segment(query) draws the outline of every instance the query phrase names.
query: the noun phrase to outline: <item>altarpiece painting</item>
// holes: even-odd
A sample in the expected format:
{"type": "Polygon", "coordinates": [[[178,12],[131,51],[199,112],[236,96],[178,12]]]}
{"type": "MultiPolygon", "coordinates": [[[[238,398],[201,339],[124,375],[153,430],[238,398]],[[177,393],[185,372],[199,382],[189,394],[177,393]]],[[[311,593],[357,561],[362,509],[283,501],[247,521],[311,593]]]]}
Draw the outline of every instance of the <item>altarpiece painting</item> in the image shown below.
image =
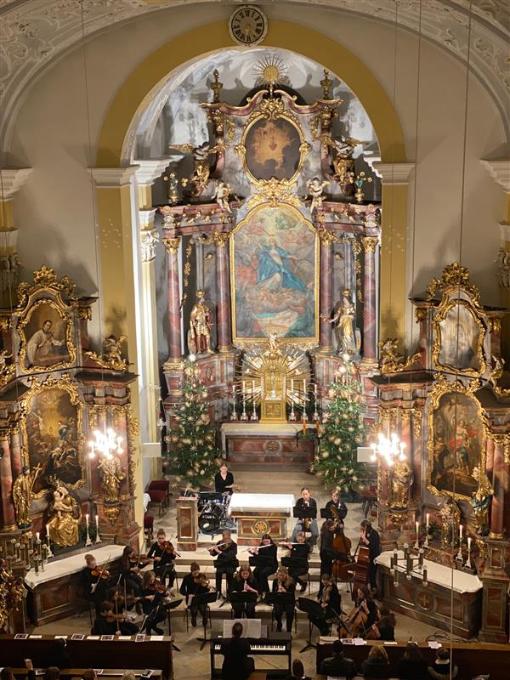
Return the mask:
{"type": "Polygon", "coordinates": [[[267,180],[274,178],[281,180],[290,180],[298,170],[301,158],[301,138],[297,127],[284,117],[273,119],[262,117],[254,122],[247,130],[244,142],[246,150],[246,168],[256,180],[267,180]]]}
{"type": "Polygon", "coordinates": [[[438,337],[437,365],[444,368],[464,372],[481,372],[483,360],[482,350],[484,337],[484,333],[476,315],[466,300],[450,301],[440,315],[440,319],[437,321],[438,337]]]}

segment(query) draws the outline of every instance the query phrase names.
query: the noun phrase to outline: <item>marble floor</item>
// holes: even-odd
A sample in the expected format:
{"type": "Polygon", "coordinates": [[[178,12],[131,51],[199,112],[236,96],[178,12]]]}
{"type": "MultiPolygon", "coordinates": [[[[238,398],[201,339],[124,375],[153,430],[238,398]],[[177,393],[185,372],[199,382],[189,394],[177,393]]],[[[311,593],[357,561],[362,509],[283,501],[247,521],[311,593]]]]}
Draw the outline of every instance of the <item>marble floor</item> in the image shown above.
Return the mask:
{"type": "MultiPolygon", "coordinates": [[[[208,645],[201,651],[197,637],[201,636],[203,631],[199,628],[186,630],[183,604],[172,615],[173,635],[181,652],[174,652],[175,680],[202,680],[210,675],[210,661],[208,645]]],[[[323,506],[328,497],[321,487],[319,481],[312,475],[300,472],[287,472],[271,473],[256,471],[246,471],[238,472],[234,471],[236,482],[244,492],[285,493],[293,493],[298,496],[302,486],[309,486],[312,494],[317,500],[319,507],[323,506]]],[[[41,626],[32,632],[38,634],[68,634],[89,632],[90,625],[88,613],[41,626]]],[[[424,624],[398,614],[396,635],[399,640],[422,640],[436,633],[442,637],[444,633],[424,624]]],[[[315,669],[315,650],[311,649],[300,655],[300,650],[305,644],[308,628],[305,617],[301,615],[298,619],[298,631],[293,637],[293,658],[300,656],[304,662],[306,673],[314,677],[315,669]]],[[[349,510],[346,521],[346,533],[353,543],[353,549],[357,544],[359,533],[359,524],[362,518],[361,508],[359,504],[349,504],[349,510]]],[[[175,538],[176,528],[176,515],[174,505],[160,518],[156,514],[155,528],[164,527],[171,538],[175,538]]],[[[230,616],[229,606],[220,609],[220,603],[213,605],[212,636],[222,633],[222,620],[230,616]]],[[[256,657],[257,669],[281,667],[278,657],[262,657],[256,657]]],[[[183,553],[177,564],[178,576],[188,570],[193,553],[183,553]]],[[[214,569],[205,547],[198,549],[205,569],[213,577],[214,569]]],[[[343,598],[346,608],[350,607],[350,595],[344,591],[343,598]]],[[[317,585],[315,581],[311,585],[311,597],[317,591],[317,585]]],[[[245,549],[240,549],[240,560],[247,558],[245,549]]],[[[316,552],[311,558],[315,563],[319,560],[316,552]]],[[[266,613],[264,624],[269,619],[266,613]]]]}

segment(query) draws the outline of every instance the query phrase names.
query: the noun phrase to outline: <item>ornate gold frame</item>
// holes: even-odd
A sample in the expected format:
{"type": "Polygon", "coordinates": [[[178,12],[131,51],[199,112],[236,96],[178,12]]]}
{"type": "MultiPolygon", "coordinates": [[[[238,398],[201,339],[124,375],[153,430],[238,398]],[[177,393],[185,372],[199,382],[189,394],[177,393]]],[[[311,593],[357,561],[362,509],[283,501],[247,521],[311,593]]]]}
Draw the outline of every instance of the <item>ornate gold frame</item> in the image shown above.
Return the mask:
{"type": "Polygon", "coordinates": [[[480,315],[470,300],[459,297],[452,297],[446,291],[434,316],[433,324],[434,330],[434,338],[432,352],[433,363],[434,369],[446,370],[456,374],[473,378],[477,378],[485,373],[487,368],[484,350],[484,345],[487,329],[480,319],[480,315]],[[472,316],[479,330],[478,342],[476,349],[476,355],[480,367],[479,370],[472,368],[457,368],[451,365],[440,363],[440,357],[442,346],[442,339],[441,324],[446,318],[450,310],[459,304],[467,309],[472,316]]]}
{"type": "Polygon", "coordinates": [[[483,425],[484,444],[481,448],[480,459],[479,464],[482,470],[486,470],[486,449],[487,439],[491,436],[486,414],[474,394],[480,387],[480,382],[475,380],[466,385],[458,381],[454,382],[449,381],[444,378],[440,378],[435,382],[429,397],[428,430],[427,452],[428,456],[427,465],[427,488],[434,496],[449,496],[457,500],[469,500],[470,496],[446,490],[440,490],[432,484],[432,465],[434,458],[434,414],[438,409],[441,398],[447,394],[452,393],[461,394],[470,398],[475,402],[478,415],[483,425]]]}
{"type": "Polygon", "coordinates": [[[242,346],[254,343],[263,343],[266,339],[262,337],[250,337],[246,338],[237,336],[236,323],[236,302],[235,242],[235,234],[242,228],[260,211],[266,209],[286,209],[298,216],[313,233],[315,238],[314,255],[314,302],[315,324],[315,336],[295,338],[289,337],[284,337],[285,343],[303,345],[318,344],[319,332],[319,283],[320,251],[318,234],[313,224],[295,207],[288,203],[282,203],[278,206],[274,206],[271,202],[260,204],[248,212],[244,218],[232,230],[230,238],[230,267],[232,335],[234,345],[242,346]]]}
{"type": "MultiPolygon", "coordinates": [[[[31,403],[34,398],[44,392],[51,389],[59,389],[68,393],[72,405],[77,407],[77,420],[76,427],[77,435],[76,446],[77,444],[78,457],[82,472],[82,477],[75,484],[69,485],[65,485],[70,489],[77,489],[85,485],[86,481],[86,473],[84,455],[84,447],[85,437],[83,433],[83,411],[84,407],[77,388],[70,376],[66,375],[60,378],[49,378],[43,382],[34,382],[22,400],[20,427],[22,443],[22,457],[24,465],[30,466],[29,440],[26,419],[30,411],[31,403]]],[[[37,499],[42,498],[47,492],[49,487],[46,487],[33,496],[37,499]]]]}

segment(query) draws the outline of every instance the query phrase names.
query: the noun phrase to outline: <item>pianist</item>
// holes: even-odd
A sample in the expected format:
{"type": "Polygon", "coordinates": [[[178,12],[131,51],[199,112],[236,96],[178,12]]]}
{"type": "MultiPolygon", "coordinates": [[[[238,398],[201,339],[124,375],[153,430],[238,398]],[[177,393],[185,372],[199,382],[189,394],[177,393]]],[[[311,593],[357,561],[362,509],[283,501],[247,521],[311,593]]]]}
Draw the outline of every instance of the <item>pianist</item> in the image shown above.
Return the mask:
{"type": "Polygon", "coordinates": [[[232,626],[232,638],[225,640],[221,644],[221,653],[224,657],[222,668],[222,680],[247,680],[251,674],[255,669],[254,660],[249,656],[250,652],[250,644],[248,640],[242,637],[243,629],[243,625],[237,622],[232,626]]]}

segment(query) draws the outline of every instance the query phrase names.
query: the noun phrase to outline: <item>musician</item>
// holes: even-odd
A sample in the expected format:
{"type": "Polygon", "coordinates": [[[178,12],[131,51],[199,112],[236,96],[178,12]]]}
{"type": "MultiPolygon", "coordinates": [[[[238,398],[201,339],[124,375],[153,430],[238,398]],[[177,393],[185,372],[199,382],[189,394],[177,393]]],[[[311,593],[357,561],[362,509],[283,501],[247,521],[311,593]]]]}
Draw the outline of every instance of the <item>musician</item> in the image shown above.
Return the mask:
{"type": "Polygon", "coordinates": [[[288,566],[289,574],[292,579],[300,585],[301,593],[306,589],[306,582],[299,578],[307,573],[309,568],[308,561],[309,554],[311,549],[305,538],[305,535],[302,531],[297,533],[295,542],[291,543],[282,543],[281,545],[290,549],[290,554],[282,560],[282,564],[285,562],[284,566],[288,566]]]}
{"type": "Polygon", "coordinates": [[[209,549],[210,554],[217,557],[214,563],[216,570],[216,590],[220,597],[222,584],[223,574],[225,574],[227,587],[227,595],[231,588],[234,574],[239,565],[237,558],[237,544],[232,540],[230,531],[226,530],[222,533],[222,539],[213,547],[209,549]]]}
{"type": "Polygon", "coordinates": [[[157,625],[165,620],[166,616],[166,612],[164,606],[164,599],[169,595],[164,584],[157,580],[155,572],[151,570],[143,573],[142,602],[143,612],[146,616],[145,627],[146,634],[150,636],[153,629],[156,635],[163,635],[164,631],[157,625]]]}
{"type": "Polygon", "coordinates": [[[109,571],[104,568],[98,567],[95,556],[91,554],[86,554],[85,559],[86,565],[83,570],[83,580],[85,597],[93,603],[96,609],[96,613],[98,613],[100,603],[106,599],[107,592],[110,584],[111,578],[109,571]]]}
{"type": "Polygon", "coordinates": [[[196,580],[200,572],[200,565],[196,562],[192,562],[190,566],[190,572],[182,579],[181,584],[179,591],[185,598],[186,605],[188,604],[190,596],[196,593],[196,580]]]}
{"type": "Polygon", "coordinates": [[[295,584],[288,572],[287,568],[282,566],[278,568],[272,587],[272,593],[286,593],[291,596],[287,604],[280,603],[275,601],[273,605],[274,616],[277,623],[277,632],[281,632],[283,615],[285,614],[286,620],[286,630],[291,633],[295,610],[295,584]]]}
{"type": "Polygon", "coordinates": [[[172,543],[166,540],[166,534],[163,529],[159,529],[157,533],[157,540],[152,545],[147,555],[148,558],[153,560],[153,568],[156,576],[165,584],[168,578],[169,588],[172,588],[176,577],[175,568],[176,551],[172,543]]]}
{"type": "Polygon", "coordinates": [[[139,557],[131,546],[125,546],[120,561],[120,569],[122,578],[126,584],[126,588],[138,596],[142,596],[142,578],[140,574],[140,570],[143,565],[139,557]]]}
{"type": "MultiPolygon", "coordinates": [[[[234,577],[230,591],[232,593],[240,593],[244,592],[248,593],[252,593],[258,596],[257,583],[249,566],[243,564],[234,577]]],[[[247,618],[255,618],[255,614],[256,600],[253,602],[247,602],[243,603],[237,602],[232,602],[232,606],[235,618],[242,618],[244,612],[247,618]]]]}
{"type": "Polygon", "coordinates": [[[189,608],[191,615],[191,623],[194,628],[197,624],[197,615],[199,611],[202,618],[202,625],[205,627],[207,623],[207,604],[197,602],[199,596],[210,592],[210,585],[209,580],[205,574],[199,573],[194,579],[194,591],[188,608],[189,608]]]}
{"type": "Polygon", "coordinates": [[[322,612],[321,616],[308,615],[311,622],[319,628],[321,635],[328,635],[330,630],[330,620],[338,620],[341,607],[341,598],[335,582],[333,578],[327,574],[321,575],[321,589],[319,598],[319,602],[321,606],[322,612]]]}
{"type": "Polygon", "coordinates": [[[232,494],[233,492],[234,478],[232,473],[228,469],[227,463],[221,463],[219,470],[215,475],[214,480],[215,487],[215,491],[219,493],[225,493],[232,494]]]}
{"type": "Polygon", "coordinates": [[[353,635],[357,635],[361,637],[365,637],[379,619],[379,611],[377,605],[372,598],[369,588],[366,586],[359,586],[355,594],[355,605],[347,617],[346,622],[351,629],[353,635]]]}
{"type": "Polygon", "coordinates": [[[311,535],[309,541],[311,545],[315,545],[319,536],[319,532],[316,518],[311,519],[300,516],[299,513],[302,510],[310,510],[315,511],[315,517],[317,514],[317,503],[315,499],[311,497],[310,490],[306,487],[301,488],[301,497],[296,501],[295,509],[298,516],[298,520],[294,528],[291,539],[292,542],[296,542],[298,532],[307,530],[311,535]]]}
{"type": "MultiPolygon", "coordinates": [[[[351,561],[350,555],[346,552],[337,550],[333,545],[336,532],[340,529],[343,533],[343,522],[340,524],[331,519],[326,519],[321,528],[320,550],[321,570],[321,574],[326,574],[331,575],[332,571],[332,564],[334,560],[338,560],[344,563],[351,561]]],[[[345,548],[350,544],[344,540],[345,548]]]]}
{"type": "Polygon", "coordinates": [[[337,520],[340,527],[343,528],[345,519],[347,515],[348,511],[346,504],[341,500],[341,494],[339,489],[334,489],[331,494],[331,500],[328,501],[324,509],[331,519],[337,520]]]}
{"type": "Polygon", "coordinates": [[[138,633],[138,626],[125,618],[126,614],[115,614],[113,602],[105,601],[100,604],[99,610],[99,614],[96,618],[91,632],[96,635],[116,635],[119,630],[122,635],[132,635],[138,633]]]}
{"type": "Polygon", "coordinates": [[[237,622],[232,626],[232,638],[224,640],[221,644],[221,653],[224,657],[222,668],[222,680],[247,680],[255,668],[254,659],[249,657],[250,651],[250,644],[248,640],[242,637],[243,627],[241,623],[237,622]]]}
{"type": "Polygon", "coordinates": [[[374,560],[381,554],[380,542],[380,538],[378,533],[372,526],[369,520],[363,520],[361,523],[360,543],[367,546],[369,550],[369,568],[368,573],[370,586],[374,592],[377,588],[377,565],[374,560]]]}
{"type": "Polygon", "coordinates": [[[381,607],[379,620],[375,623],[367,634],[367,638],[373,639],[377,639],[385,641],[394,641],[395,639],[396,618],[394,613],[386,607],[381,607]]]}
{"type": "Polygon", "coordinates": [[[269,592],[268,577],[276,572],[278,567],[277,552],[277,547],[269,534],[264,534],[261,538],[260,545],[249,549],[249,553],[254,557],[250,559],[250,564],[255,564],[254,575],[258,585],[258,591],[263,594],[269,592]]]}

